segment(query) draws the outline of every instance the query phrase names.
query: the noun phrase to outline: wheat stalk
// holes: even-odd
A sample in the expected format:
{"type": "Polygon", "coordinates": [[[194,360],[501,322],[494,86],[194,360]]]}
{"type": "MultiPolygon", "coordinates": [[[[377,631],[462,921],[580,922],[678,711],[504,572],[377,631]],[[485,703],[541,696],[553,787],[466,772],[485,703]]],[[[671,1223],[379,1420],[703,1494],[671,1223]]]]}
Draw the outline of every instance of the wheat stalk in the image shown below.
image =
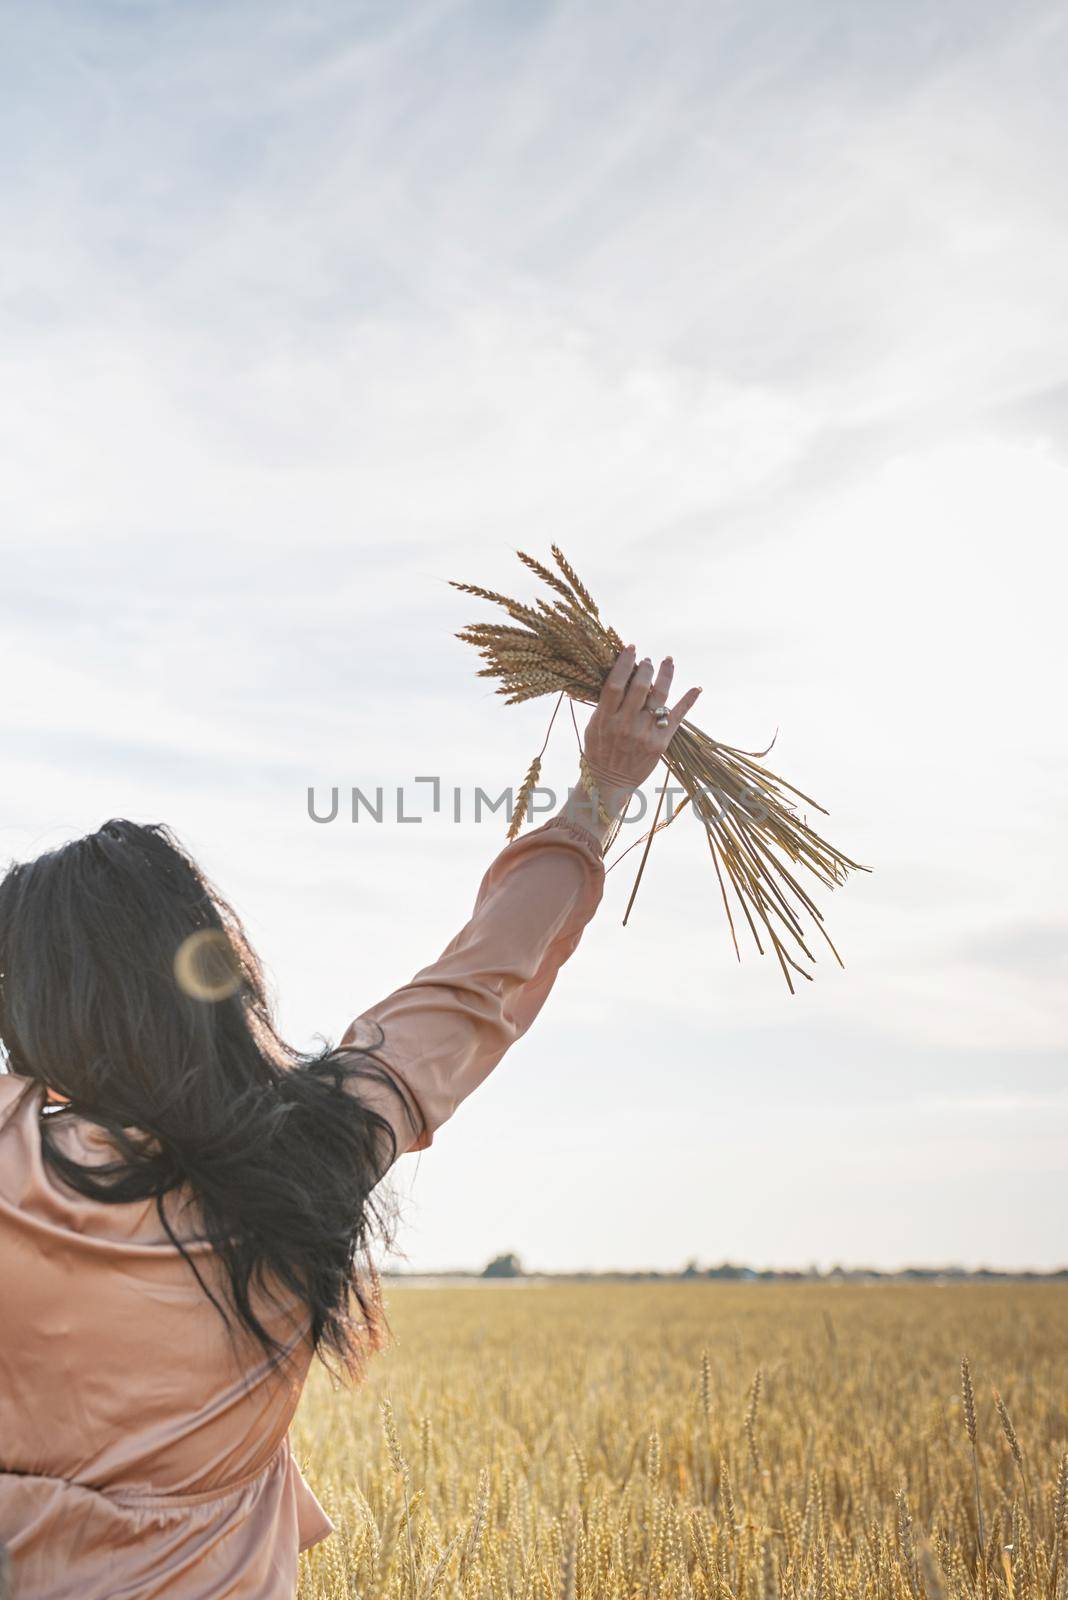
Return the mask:
{"type": "Polygon", "coordinates": [[[763,1378],[762,1371],[758,1368],[751,1387],[744,1424],[751,1462],[758,1482],[762,1472],[762,1461],[756,1435],[756,1428],[763,1378]]]}
{"type": "Polygon", "coordinates": [[[401,1482],[404,1505],[410,1580],[413,1594],[416,1586],[416,1569],[411,1527],[412,1505],[409,1495],[410,1468],[402,1452],[397,1431],[391,1398],[387,1396],[381,1403],[381,1415],[391,1466],[401,1482]]]}
{"type": "Polygon", "coordinates": [[[516,800],[507,836],[510,841],[515,839],[520,831],[541,772],[541,759],[538,755],[531,763],[516,800]]]}
{"type": "Polygon", "coordinates": [[[977,1521],[979,1563],[984,1590],[986,1579],[985,1536],[977,1447],[977,1429],[974,1392],[969,1360],[966,1354],[961,1358],[961,1381],[963,1413],[966,1433],[970,1444],[973,1468],[977,1521]]]}
{"type": "MultiPolygon", "coordinates": [[[[801,879],[805,873],[827,889],[842,884],[851,870],[868,871],[824,839],[798,810],[799,804],[826,814],[822,806],[761,763],[766,751],[744,751],[715,741],[688,719],[675,731],[663,761],[685,798],[666,822],[658,822],[650,832],[635,885],[640,881],[652,836],[689,806],[704,829],[736,953],[741,958],[734,913],[739,909],[760,954],[773,950],[792,993],[792,972],[811,980],[806,964],[814,962],[805,924],[814,925],[841,966],[842,960],[823,924],[823,916],[801,879]]],[[[603,621],[591,594],[558,547],[551,546],[558,572],[520,550],[519,559],[547,588],[553,598],[528,605],[482,586],[452,581],[454,588],[502,607],[508,622],[471,624],[456,635],[476,649],[485,663],[478,675],[499,680],[496,692],[510,705],[553,694],[595,706],[606,677],[623,645],[619,634],[603,621]]],[[[511,820],[509,838],[515,838],[525,816],[533,786],[529,771],[511,820]]]]}
{"type": "Polygon", "coordinates": [[[995,1406],[1004,1434],[1025,1489],[1027,1488],[1027,1480],[1022,1452],[1015,1428],[1000,1393],[995,1386],[992,1390],[995,1406]]]}

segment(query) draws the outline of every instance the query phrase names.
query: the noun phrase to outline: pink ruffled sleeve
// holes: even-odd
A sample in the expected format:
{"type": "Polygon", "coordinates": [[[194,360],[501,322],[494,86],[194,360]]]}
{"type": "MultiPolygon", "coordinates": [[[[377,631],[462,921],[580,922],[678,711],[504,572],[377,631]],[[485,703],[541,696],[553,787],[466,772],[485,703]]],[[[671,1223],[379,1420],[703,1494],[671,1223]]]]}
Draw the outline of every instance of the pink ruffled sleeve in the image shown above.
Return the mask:
{"type": "Polygon", "coordinates": [[[388,1117],[397,1137],[396,1155],[429,1147],[437,1130],[487,1077],[511,1045],[527,1031],[543,1005],[561,967],[574,950],[603,896],[604,870],[600,845],[592,833],[565,818],[556,817],[505,846],[484,874],[470,919],[434,962],[351,1023],[340,1043],[365,1049],[380,1039],[373,1056],[388,1072],[396,1092],[362,1078],[353,1081],[353,1090],[388,1117]]]}

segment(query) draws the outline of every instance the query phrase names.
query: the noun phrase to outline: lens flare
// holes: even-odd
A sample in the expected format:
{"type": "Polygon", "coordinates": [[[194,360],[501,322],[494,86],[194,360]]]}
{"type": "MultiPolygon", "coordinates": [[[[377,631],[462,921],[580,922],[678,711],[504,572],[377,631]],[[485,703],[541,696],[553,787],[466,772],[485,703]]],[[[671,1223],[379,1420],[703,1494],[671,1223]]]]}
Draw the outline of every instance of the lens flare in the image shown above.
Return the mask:
{"type": "Polygon", "coordinates": [[[188,936],[179,946],[174,959],[174,975],[179,988],[190,997],[208,1003],[215,1003],[231,997],[242,985],[242,975],[236,955],[225,934],[218,929],[201,929],[188,936]]]}

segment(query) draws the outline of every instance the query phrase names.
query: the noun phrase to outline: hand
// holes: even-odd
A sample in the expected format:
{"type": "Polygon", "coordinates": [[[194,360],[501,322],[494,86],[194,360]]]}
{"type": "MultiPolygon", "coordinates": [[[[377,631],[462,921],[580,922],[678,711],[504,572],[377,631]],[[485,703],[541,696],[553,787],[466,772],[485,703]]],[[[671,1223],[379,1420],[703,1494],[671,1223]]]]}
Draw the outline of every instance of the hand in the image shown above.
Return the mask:
{"type": "Polygon", "coordinates": [[[594,776],[610,787],[635,789],[655,770],[676,730],[702,692],[700,687],[690,688],[670,710],[666,724],[659,728],[649,708],[666,706],[675,668],[671,656],[664,659],[655,677],[649,657],[635,664],[635,649],[632,644],[620,652],[602,688],[599,700],[587,726],[584,743],[586,757],[594,776]]]}

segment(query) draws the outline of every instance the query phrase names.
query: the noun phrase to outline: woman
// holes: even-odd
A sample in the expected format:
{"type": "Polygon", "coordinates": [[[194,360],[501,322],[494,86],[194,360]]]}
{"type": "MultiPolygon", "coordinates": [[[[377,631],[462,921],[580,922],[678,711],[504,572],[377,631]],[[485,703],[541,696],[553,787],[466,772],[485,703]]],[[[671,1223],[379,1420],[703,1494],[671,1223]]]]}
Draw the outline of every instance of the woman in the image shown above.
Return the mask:
{"type": "Polygon", "coordinates": [[[435,962],[351,1024],[338,1047],[311,1058],[284,1046],[270,1021],[261,971],[235,915],[164,829],[119,821],[10,871],[0,884],[0,1032],[9,1070],[0,1079],[0,1541],[8,1549],[18,1600],[292,1598],[299,1551],[327,1535],[332,1526],[294,1464],[287,1433],[313,1356],[356,1375],[363,1354],[382,1343],[382,1320],[364,1250],[382,1222],[374,1187],[401,1152],[422,1149],[534,1019],[602,897],[604,839],[701,691],[693,689],[665,714],[673,663],[654,669],[629,647],[617,658],[587,729],[585,751],[596,794],[577,789],[555,817],[506,846],[484,874],[471,919],[435,962]]]}

